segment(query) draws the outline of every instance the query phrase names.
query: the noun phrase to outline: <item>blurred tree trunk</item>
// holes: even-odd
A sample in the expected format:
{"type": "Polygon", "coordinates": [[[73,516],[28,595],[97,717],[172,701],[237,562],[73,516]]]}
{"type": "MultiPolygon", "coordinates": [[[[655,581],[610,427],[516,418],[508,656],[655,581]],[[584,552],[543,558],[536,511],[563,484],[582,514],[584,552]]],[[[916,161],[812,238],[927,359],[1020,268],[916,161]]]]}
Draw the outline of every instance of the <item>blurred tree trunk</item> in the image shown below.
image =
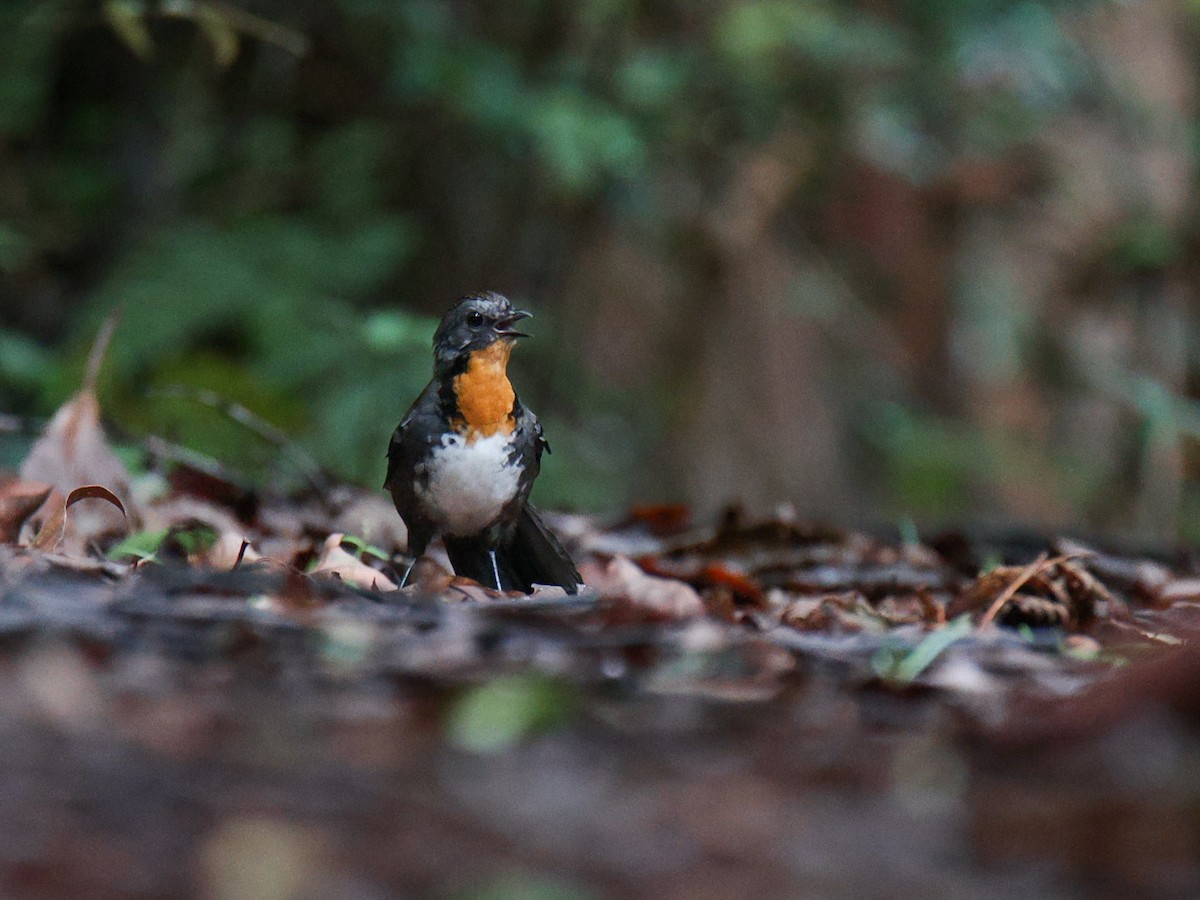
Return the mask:
{"type": "Polygon", "coordinates": [[[1184,280],[1179,252],[1195,194],[1195,170],[1190,137],[1197,105],[1193,13],[1167,0],[1128,7],[1102,7],[1087,18],[1080,37],[1110,64],[1104,67],[1109,91],[1101,116],[1065,124],[1057,139],[1063,184],[1047,219],[1055,221],[1073,220],[1076,225],[1057,237],[1072,249],[1066,268],[1068,287],[1074,288],[1073,302],[1108,323],[1105,347],[1079,346],[1077,356],[1086,373],[1093,357],[1106,360],[1109,380],[1114,366],[1124,384],[1093,383],[1093,391],[1105,393],[1111,435],[1072,448],[1083,458],[1112,447],[1112,480],[1133,486],[1126,511],[1117,506],[1108,511],[1112,524],[1134,528],[1151,538],[1170,538],[1178,533],[1184,483],[1181,435],[1169,410],[1159,407],[1153,397],[1186,396],[1189,344],[1197,338],[1188,310],[1195,307],[1194,288],[1184,280]],[[1098,156],[1107,180],[1087,182],[1070,157],[1082,140],[1104,149],[1098,156]],[[1157,387],[1149,394],[1138,388],[1140,378],[1157,387]],[[1134,128],[1128,109],[1138,109],[1139,125],[1134,128]]]}
{"type": "Polygon", "coordinates": [[[706,507],[737,500],[759,508],[787,501],[796,503],[803,515],[855,516],[859,498],[844,447],[844,409],[831,408],[830,400],[839,393],[829,381],[835,370],[820,332],[802,318],[794,294],[800,282],[801,259],[774,227],[778,216],[795,197],[811,169],[813,148],[800,134],[784,130],[766,146],[738,158],[728,187],[702,218],[696,249],[708,256],[692,269],[700,276],[694,288],[698,304],[694,327],[677,330],[673,344],[674,381],[681,389],[679,416],[670,444],[672,455],[688,462],[675,475],[682,491],[706,507]]]}

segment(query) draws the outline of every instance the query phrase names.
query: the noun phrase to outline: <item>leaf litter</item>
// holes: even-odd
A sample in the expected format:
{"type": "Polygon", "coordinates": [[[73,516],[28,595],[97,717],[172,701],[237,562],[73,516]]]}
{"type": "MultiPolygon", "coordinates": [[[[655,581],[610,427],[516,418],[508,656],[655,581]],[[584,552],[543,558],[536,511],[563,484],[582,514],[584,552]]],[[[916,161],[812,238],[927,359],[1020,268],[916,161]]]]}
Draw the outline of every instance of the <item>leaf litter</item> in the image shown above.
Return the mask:
{"type": "Polygon", "coordinates": [[[641,507],[616,520],[567,514],[551,519],[574,552],[588,587],[574,598],[555,588],[507,595],[453,575],[443,554],[422,561],[402,590],[404,527],[381,495],[341,484],[288,497],[253,490],[190,458],[173,458],[153,488],[125,469],[105,438],[91,378],[52,420],[19,473],[0,478],[0,733],[10,777],[0,789],[0,893],[11,897],[204,895],[247,896],[291,886],[295,868],[321,873],[319,896],[470,895],[524,874],[582,896],[870,893],[882,885],[915,892],[1065,896],[1101,882],[1120,894],[1200,891],[1200,650],[1200,571],[1189,553],[1141,554],[1061,536],[949,533],[928,541],[811,525],[786,508],[759,518],[734,508],[708,528],[681,506],[641,507]],[[276,847],[287,865],[253,869],[262,847],[276,847]]]}

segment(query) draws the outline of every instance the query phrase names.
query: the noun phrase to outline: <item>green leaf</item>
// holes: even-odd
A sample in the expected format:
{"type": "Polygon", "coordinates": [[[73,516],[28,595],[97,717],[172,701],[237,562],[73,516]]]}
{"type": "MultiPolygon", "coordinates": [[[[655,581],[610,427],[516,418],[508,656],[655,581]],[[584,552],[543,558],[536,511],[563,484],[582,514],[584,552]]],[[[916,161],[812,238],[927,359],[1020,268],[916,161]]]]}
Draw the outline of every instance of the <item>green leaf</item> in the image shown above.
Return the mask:
{"type": "Polygon", "coordinates": [[[240,46],[240,40],[237,32],[221,12],[205,5],[197,8],[195,19],[199,27],[211,45],[216,65],[221,69],[226,69],[236,60],[240,46]]]}
{"type": "Polygon", "coordinates": [[[605,104],[573,88],[563,87],[543,92],[529,107],[526,126],[533,139],[535,149],[561,189],[570,194],[585,196],[599,188],[602,180],[609,176],[626,179],[634,177],[645,163],[646,149],[634,123],[605,104]]]}
{"type": "Polygon", "coordinates": [[[351,546],[359,556],[368,555],[380,560],[387,561],[391,558],[390,554],[380,548],[370,544],[363,539],[354,535],[347,534],[343,534],[341,543],[351,546]]]}
{"type": "Polygon", "coordinates": [[[202,523],[196,523],[180,527],[175,527],[169,530],[168,538],[171,542],[179,547],[189,557],[209,550],[215,545],[219,537],[217,531],[210,526],[202,523]]]}
{"type": "Polygon", "coordinates": [[[120,39],[135,55],[144,60],[149,59],[154,51],[153,41],[144,19],[145,5],[137,0],[106,0],[102,8],[103,14],[113,31],[120,39]]]}
{"type": "Polygon", "coordinates": [[[169,534],[170,529],[155,530],[139,532],[129,535],[109,550],[107,554],[108,558],[119,561],[129,559],[141,561],[153,561],[163,542],[169,534]]]}
{"type": "Polygon", "coordinates": [[[970,634],[973,628],[969,615],[964,614],[945,625],[930,632],[917,645],[907,652],[897,656],[889,655],[874,661],[881,678],[897,684],[909,684],[917,678],[949,647],[954,643],[970,634]]]}
{"type": "Polygon", "coordinates": [[[536,675],[520,675],[500,678],[468,690],[460,699],[451,713],[448,725],[448,740],[457,746],[476,753],[495,753],[513,747],[531,734],[565,722],[573,711],[573,698],[566,684],[536,675]]]}

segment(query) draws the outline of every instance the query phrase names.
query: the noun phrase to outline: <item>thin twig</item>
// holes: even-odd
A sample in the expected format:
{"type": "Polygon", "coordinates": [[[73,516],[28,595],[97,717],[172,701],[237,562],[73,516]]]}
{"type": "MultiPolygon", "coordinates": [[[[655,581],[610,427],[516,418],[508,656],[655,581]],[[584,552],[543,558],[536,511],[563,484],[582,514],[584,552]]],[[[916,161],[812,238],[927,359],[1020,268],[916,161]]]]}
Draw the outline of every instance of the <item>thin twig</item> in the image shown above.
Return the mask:
{"type": "Polygon", "coordinates": [[[989,607],[976,629],[983,630],[994,620],[1003,606],[1014,596],[1017,591],[1042,569],[1048,560],[1048,556],[1044,551],[1031,563],[1000,593],[989,607]]]}
{"type": "Polygon", "coordinates": [[[296,56],[306,55],[310,48],[309,38],[302,32],[250,12],[228,3],[210,0],[167,0],[160,7],[162,16],[200,21],[207,16],[216,15],[233,30],[279,47],[296,56]]]}
{"type": "Polygon", "coordinates": [[[240,566],[250,545],[249,541],[243,539],[236,559],[231,569],[231,571],[237,570],[240,566]]]}
{"type": "Polygon", "coordinates": [[[1034,576],[1057,565],[1081,557],[1092,556],[1090,551],[1076,551],[1072,553],[1063,553],[1062,556],[1052,557],[1045,553],[1039,553],[1038,558],[1021,570],[1021,574],[1015,577],[1008,587],[1003,589],[979,621],[976,631],[981,631],[993,622],[1007,602],[1034,576]]]}
{"type": "Polygon", "coordinates": [[[190,400],[216,410],[249,430],[287,456],[295,467],[318,493],[324,494],[329,488],[329,480],[317,461],[297,444],[281,429],[241,404],[230,400],[210,390],[180,386],[171,386],[149,392],[151,396],[190,400]]]}
{"type": "Polygon", "coordinates": [[[1011,600],[1015,593],[1031,579],[1042,572],[1069,560],[1090,554],[1086,552],[1077,551],[1050,558],[1044,551],[1036,559],[1022,570],[1018,575],[997,597],[991,604],[976,629],[982,630],[992,623],[1006,603],[1011,600]]]}
{"type": "Polygon", "coordinates": [[[227,467],[214,458],[156,435],[148,435],[140,439],[145,450],[160,460],[184,465],[217,479],[246,490],[250,490],[248,477],[227,467]]]}

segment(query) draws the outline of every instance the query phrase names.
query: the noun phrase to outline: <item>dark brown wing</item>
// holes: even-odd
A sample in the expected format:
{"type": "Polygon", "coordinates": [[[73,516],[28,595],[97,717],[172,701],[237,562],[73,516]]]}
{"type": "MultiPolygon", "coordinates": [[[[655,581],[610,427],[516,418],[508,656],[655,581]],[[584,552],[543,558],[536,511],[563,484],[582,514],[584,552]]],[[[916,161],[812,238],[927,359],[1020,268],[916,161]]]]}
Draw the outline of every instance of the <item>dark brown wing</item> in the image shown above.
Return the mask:
{"type": "Polygon", "coordinates": [[[418,471],[418,465],[427,458],[433,446],[439,442],[447,426],[440,406],[437,383],[431,381],[410,408],[392,435],[387,455],[388,466],[384,487],[390,491],[395,505],[409,531],[409,553],[415,555],[422,553],[433,535],[433,525],[422,515],[415,491],[416,481],[423,476],[418,471]]]}
{"type": "Polygon", "coordinates": [[[534,584],[561,585],[568,593],[575,594],[582,581],[570,557],[557,539],[544,524],[528,499],[535,478],[539,471],[542,453],[550,451],[540,424],[532,411],[520,408],[517,416],[518,438],[513,452],[519,454],[525,467],[522,485],[511,526],[507,530],[498,554],[502,577],[511,577],[517,587],[528,592],[534,584]]]}
{"type": "Polygon", "coordinates": [[[568,553],[550,530],[545,526],[533,505],[527,502],[500,554],[502,564],[514,574],[524,590],[528,592],[533,584],[560,585],[569,594],[575,594],[582,583],[580,575],[568,553]]]}

